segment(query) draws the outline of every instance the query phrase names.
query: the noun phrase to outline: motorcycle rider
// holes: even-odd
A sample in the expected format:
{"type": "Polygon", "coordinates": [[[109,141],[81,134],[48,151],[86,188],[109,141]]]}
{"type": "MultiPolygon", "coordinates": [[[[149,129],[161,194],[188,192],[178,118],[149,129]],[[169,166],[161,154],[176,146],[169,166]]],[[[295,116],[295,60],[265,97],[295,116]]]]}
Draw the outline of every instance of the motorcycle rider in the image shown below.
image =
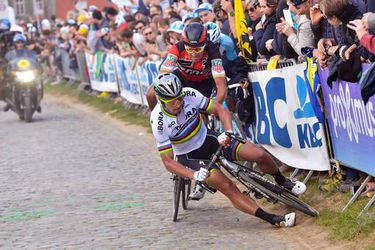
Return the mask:
{"type": "MultiPolygon", "coordinates": [[[[37,55],[35,51],[28,50],[25,46],[27,41],[27,39],[25,35],[21,34],[15,34],[13,38],[14,49],[6,53],[5,56],[6,61],[9,62],[16,58],[21,57],[29,58],[33,60],[37,61],[37,55]]],[[[7,111],[12,107],[9,103],[2,109],[6,112],[7,111]]],[[[5,78],[5,83],[10,80],[9,75],[5,78]]],[[[40,106],[38,109],[39,113],[40,111],[40,106]]]]}

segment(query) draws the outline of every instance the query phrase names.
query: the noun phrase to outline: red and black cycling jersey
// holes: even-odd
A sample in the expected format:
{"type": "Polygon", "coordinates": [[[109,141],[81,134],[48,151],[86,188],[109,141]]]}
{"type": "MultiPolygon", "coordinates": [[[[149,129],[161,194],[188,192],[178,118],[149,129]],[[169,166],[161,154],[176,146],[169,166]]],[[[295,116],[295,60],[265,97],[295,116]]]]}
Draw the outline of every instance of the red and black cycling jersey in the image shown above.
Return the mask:
{"type": "Polygon", "coordinates": [[[169,50],[168,54],[161,67],[161,71],[166,71],[171,72],[177,67],[180,72],[187,80],[194,81],[202,81],[206,79],[220,77],[225,77],[225,73],[218,45],[215,44],[210,41],[207,41],[201,60],[198,62],[193,63],[190,56],[186,51],[184,46],[184,42],[180,41],[169,50]]]}

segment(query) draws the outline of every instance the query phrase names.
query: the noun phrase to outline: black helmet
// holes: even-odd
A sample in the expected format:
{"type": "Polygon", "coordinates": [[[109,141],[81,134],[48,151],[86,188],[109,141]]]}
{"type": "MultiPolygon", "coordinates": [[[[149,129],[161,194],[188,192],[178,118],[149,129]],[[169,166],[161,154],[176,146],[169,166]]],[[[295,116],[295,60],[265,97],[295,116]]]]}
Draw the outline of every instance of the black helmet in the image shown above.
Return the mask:
{"type": "Polygon", "coordinates": [[[205,45],[207,40],[207,33],[206,28],[203,24],[196,22],[194,22],[187,25],[184,30],[183,37],[184,44],[185,44],[191,47],[199,47],[205,45]]]}

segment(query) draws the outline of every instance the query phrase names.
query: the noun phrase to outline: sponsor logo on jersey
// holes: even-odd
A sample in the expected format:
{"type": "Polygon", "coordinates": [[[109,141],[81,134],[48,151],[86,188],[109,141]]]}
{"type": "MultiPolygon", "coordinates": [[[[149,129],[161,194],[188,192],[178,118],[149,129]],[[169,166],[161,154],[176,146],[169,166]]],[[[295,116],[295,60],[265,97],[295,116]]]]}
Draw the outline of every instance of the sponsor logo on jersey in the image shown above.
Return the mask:
{"type": "Polygon", "coordinates": [[[168,67],[174,67],[176,63],[177,59],[178,58],[174,55],[170,54],[169,53],[165,60],[163,64],[163,66],[168,67]]]}
{"type": "Polygon", "coordinates": [[[222,60],[220,59],[216,59],[212,60],[212,70],[217,73],[222,73],[224,72],[223,63],[222,65],[222,60]]]}
{"type": "Polygon", "coordinates": [[[158,129],[159,131],[163,131],[163,113],[161,112],[159,112],[158,121],[157,125],[158,123],[158,129]]]}

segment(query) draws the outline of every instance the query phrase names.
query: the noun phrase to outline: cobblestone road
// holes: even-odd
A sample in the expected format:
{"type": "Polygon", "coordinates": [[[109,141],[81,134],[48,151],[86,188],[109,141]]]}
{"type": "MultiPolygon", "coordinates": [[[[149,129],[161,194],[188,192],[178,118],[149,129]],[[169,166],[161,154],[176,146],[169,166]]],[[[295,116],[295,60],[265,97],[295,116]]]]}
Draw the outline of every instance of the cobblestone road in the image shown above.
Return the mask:
{"type": "Polygon", "coordinates": [[[108,123],[103,115],[82,111],[51,101],[43,101],[43,114],[36,114],[34,122],[30,124],[20,122],[14,113],[0,113],[0,249],[37,248],[56,249],[121,249],[125,248],[190,249],[199,247],[213,249],[284,249],[297,248],[290,237],[281,236],[289,229],[276,229],[261,221],[236,211],[220,194],[206,196],[204,200],[190,204],[191,210],[181,212],[180,222],[173,223],[171,219],[172,195],[172,183],[167,172],[163,168],[154,147],[154,142],[150,135],[140,133],[137,128],[125,129],[113,123],[108,123]]]}

